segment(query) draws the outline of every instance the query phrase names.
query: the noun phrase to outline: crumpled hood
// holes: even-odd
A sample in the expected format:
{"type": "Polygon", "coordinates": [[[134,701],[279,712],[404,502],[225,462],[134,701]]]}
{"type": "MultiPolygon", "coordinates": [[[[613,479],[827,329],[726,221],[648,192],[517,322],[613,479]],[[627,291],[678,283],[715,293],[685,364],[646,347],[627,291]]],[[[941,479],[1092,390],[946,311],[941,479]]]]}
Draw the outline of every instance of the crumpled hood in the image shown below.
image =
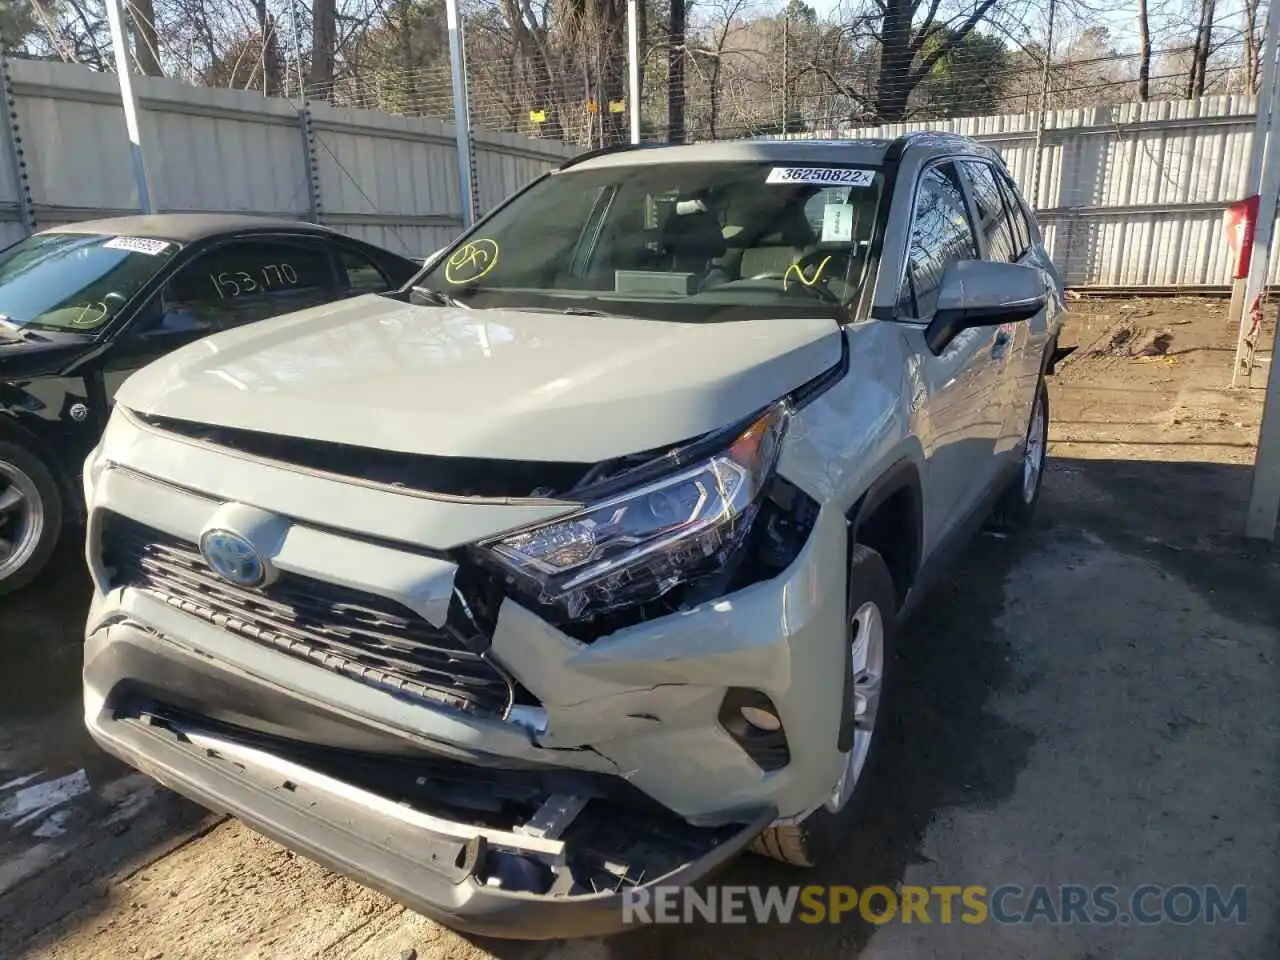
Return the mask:
{"type": "Polygon", "coordinates": [[[833,319],[778,319],[723,323],[691,324],[502,309],[478,310],[413,305],[377,295],[366,295],[265,321],[202,340],[161,359],[128,378],[117,397],[119,404],[142,413],[223,426],[409,453],[543,461],[593,462],[677,442],[735,422],[840,362],[841,334],[833,319]]]}

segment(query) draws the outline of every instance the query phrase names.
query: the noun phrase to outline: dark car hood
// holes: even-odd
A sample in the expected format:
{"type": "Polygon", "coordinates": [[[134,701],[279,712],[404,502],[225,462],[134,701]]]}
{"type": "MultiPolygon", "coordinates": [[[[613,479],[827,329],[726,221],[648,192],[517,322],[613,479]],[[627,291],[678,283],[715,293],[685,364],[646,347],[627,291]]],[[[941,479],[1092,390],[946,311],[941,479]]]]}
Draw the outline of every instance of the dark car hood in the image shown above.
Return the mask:
{"type": "Polygon", "coordinates": [[[82,337],[51,335],[49,339],[0,340],[0,380],[23,380],[41,376],[62,374],[70,366],[84,356],[94,345],[93,341],[82,337]]]}

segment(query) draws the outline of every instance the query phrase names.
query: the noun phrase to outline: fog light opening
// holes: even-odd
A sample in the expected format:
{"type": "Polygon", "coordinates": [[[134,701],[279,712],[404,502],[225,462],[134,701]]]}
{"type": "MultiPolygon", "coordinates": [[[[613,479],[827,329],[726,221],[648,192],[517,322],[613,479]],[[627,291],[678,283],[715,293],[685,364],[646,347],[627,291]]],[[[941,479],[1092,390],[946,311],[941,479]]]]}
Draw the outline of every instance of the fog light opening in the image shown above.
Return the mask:
{"type": "Polygon", "coordinates": [[[779,711],[770,698],[763,691],[741,688],[729,688],[719,710],[719,720],[722,727],[742,750],[764,771],[773,771],[786,766],[791,761],[787,737],[779,711]]]}
{"type": "Polygon", "coordinates": [[[760,707],[747,705],[740,708],[741,717],[749,724],[757,729],[769,733],[774,733],[781,729],[781,720],[776,714],[760,707]]]}

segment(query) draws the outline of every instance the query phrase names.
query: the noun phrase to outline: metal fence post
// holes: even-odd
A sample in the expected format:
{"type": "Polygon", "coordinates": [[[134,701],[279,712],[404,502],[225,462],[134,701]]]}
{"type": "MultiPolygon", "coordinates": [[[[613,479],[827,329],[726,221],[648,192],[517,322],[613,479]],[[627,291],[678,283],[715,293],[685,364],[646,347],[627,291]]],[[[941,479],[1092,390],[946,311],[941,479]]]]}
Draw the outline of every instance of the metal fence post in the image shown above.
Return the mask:
{"type": "Polygon", "coordinates": [[[146,214],[154,213],[153,194],[142,147],[136,99],[133,89],[120,0],[106,0],[107,11],[118,81],[131,153],[141,213],[146,214]]]}
{"type": "Polygon", "coordinates": [[[628,38],[628,93],[630,120],[630,141],[633,145],[641,142],[640,70],[638,28],[638,0],[628,0],[627,34],[628,38]]]}
{"type": "Polygon", "coordinates": [[[468,228],[474,223],[474,204],[472,187],[473,169],[467,87],[464,53],[463,25],[459,14],[457,0],[446,0],[446,11],[452,71],[452,92],[455,115],[455,130],[457,149],[458,175],[463,227],[468,228]]]}
{"type": "Polygon", "coordinates": [[[1246,196],[1259,198],[1249,269],[1243,281],[1234,281],[1228,319],[1238,322],[1237,346],[1230,385],[1235,388],[1243,378],[1245,387],[1251,386],[1257,340],[1261,332],[1261,302],[1269,280],[1273,210],[1268,209],[1266,188],[1274,166],[1276,150],[1275,109],[1280,93],[1280,68],[1276,60],[1277,43],[1280,39],[1280,13],[1274,16],[1269,10],[1260,66],[1261,79],[1258,94],[1246,196]],[[1263,247],[1260,258],[1256,250],[1263,247]]]}
{"type": "Polygon", "coordinates": [[[18,213],[23,229],[28,235],[36,231],[37,225],[19,124],[16,99],[13,93],[8,61],[4,52],[4,39],[0,36],[0,110],[3,114],[3,127],[6,144],[6,149],[14,176],[18,213]]]}
{"type": "MultiPolygon", "coordinates": [[[[1262,83],[1271,85],[1271,106],[1264,129],[1258,131],[1268,139],[1266,163],[1259,163],[1261,177],[1258,219],[1245,299],[1244,311],[1256,314],[1257,326],[1261,326],[1261,299],[1269,278],[1280,191],[1280,165],[1274,160],[1280,145],[1276,106],[1280,87],[1280,12],[1273,4],[1263,60],[1265,67],[1262,83]]],[[[1275,539],[1280,508],[1280,375],[1275,371],[1277,351],[1273,349],[1268,371],[1264,405],[1255,458],[1245,530],[1246,537],[1271,541],[1275,539]]],[[[1252,371],[1254,343],[1249,343],[1247,357],[1242,360],[1238,347],[1236,371],[1244,361],[1252,371]]],[[[1262,144],[1255,145],[1255,154],[1262,144]]]]}
{"type": "Polygon", "coordinates": [[[321,190],[321,183],[316,146],[316,139],[311,111],[308,102],[304,101],[303,106],[298,110],[299,124],[302,141],[304,166],[307,183],[310,213],[313,222],[320,223],[323,214],[321,190]]]}

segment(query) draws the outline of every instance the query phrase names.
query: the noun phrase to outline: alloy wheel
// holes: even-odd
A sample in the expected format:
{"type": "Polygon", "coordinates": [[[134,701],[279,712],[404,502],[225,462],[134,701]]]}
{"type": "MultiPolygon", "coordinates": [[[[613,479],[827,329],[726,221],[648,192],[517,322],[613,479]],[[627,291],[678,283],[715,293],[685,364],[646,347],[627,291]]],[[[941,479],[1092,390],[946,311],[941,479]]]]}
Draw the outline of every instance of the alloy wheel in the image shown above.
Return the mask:
{"type": "Polygon", "coordinates": [[[847,755],[845,768],[826,806],[831,812],[838,812],[846,806],[865,767],[876,725],[884,672],[885,631],[882,613],[874,602],[868,601],[860,606],[853,616],[851,626],[851,675],[854,730],[852,746],[847,755]]]}
{"type": "Polygon", "coordinates": [[[0,580],[4,580],[22,568],[37,550],[44,529],[44,515],[43,502],[35,482],[22,470],[14,464],[0,459],[0,580]]]}
{"type": "Polygon", "coordinates": [[[1023,460],[1022,498],[1025,503],[1030,504],[1035,498],[1046,455],[1045,406],[1043,392],[1037,392],[1025,446],[1023,460]]]}

